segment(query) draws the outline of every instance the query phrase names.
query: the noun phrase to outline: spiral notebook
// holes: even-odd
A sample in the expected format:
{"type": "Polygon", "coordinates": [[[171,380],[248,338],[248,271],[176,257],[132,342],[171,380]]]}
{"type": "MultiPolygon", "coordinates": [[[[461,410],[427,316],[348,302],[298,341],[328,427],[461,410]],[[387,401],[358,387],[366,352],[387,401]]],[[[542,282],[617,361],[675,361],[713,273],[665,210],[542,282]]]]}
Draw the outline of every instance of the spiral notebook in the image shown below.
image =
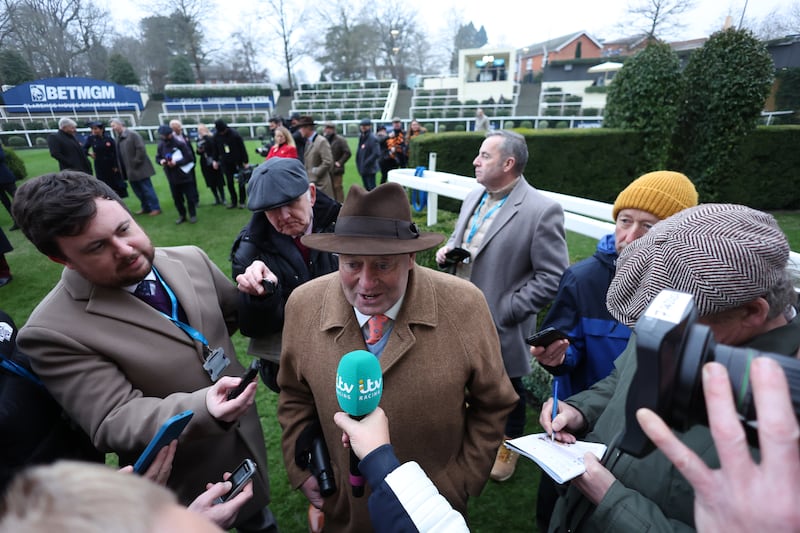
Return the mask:
{"type": "Polygon", "coordinates": [[[580,441],[570,444],[551,440],[547,433],[537,433],[509,440],[505,442],[506,447],[534,461],[557,483],[562,484],[584,473],[585,467],[583,458],[585,453],[590,452],[600,460],[607,449],[605,444],[580,441]]]}

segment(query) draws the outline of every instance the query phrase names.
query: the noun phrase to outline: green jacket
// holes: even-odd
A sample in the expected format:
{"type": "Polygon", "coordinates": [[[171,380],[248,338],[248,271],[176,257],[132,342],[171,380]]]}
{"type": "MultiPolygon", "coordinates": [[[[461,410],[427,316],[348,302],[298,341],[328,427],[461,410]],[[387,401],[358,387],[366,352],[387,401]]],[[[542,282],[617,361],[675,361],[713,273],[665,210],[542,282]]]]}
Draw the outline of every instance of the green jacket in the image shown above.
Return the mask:
{"type": "MultiPolygon", "coordinates": [[[[616,480],[598,506],[592,505],[577,488],[570,486],[556,504],[550,525],[550,531],[613,532],[665,532],[694,530],[693,490],[685,479],[660,451],[656,450],[640,460],[622,453],[612,470],[616,480]]],[[[585,440],[609,444],[625,427],[625,406],[629,387],[636,370],[636,338],[634,334],[625,350],[615,362],[615,371],[588,390],[570,397],[567,402],[581,411],[588,424],[585,440]]],[[[800,316],[788,324],[752,339],[745,345],[759,351],[794,355],[800,346],[800,316]]],[[[676,432],[682,442],[699,455],[710,468],[719,468],[719,461],[708,427],[694,426],[684,433],[676,432]]]]}

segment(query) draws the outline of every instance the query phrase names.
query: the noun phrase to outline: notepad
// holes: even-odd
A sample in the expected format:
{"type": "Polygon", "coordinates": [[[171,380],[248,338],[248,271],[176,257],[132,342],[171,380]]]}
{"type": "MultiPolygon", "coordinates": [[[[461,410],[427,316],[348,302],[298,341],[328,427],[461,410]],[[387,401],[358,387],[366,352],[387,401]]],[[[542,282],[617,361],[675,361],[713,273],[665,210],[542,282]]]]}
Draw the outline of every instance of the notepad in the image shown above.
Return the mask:
{"type": "Polygon", "coordinates": [[[534,461],[557,483],[562,484],[584,473],[585,469],[583,457],[585,453],[590,452],[600,460],[607,449],[605,444],[580,441],[571,444],[567,444],[559,441],[552,441],[546,433],[537,433],[506,441],[505,445],[510,449],[534,461]]]}

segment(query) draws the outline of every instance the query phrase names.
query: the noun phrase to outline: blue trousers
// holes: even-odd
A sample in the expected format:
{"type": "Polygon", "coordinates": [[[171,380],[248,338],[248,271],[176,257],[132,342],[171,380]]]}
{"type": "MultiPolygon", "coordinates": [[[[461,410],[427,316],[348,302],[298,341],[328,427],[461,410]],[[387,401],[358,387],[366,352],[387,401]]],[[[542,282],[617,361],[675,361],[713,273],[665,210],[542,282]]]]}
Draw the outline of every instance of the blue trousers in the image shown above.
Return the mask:
{"type": "Polygon", "coordinates": [[[142,210],[145,212],[149,212],[162,209],[160,207],[159,200],[153,186],[150,178],[144,178],[146,179],[135,181],[130,181],[131,188],[141,203],[142,210]]]}

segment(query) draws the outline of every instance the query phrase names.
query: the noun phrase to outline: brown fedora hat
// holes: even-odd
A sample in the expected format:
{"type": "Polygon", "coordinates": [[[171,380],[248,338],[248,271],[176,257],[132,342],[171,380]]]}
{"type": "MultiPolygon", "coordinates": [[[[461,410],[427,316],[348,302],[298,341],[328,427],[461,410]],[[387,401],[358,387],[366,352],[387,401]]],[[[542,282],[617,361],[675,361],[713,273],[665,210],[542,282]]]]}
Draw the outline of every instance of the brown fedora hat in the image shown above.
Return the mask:
{"type": "Polygon", "coordinates": [[[316,125],[312,116],[304,116],[300,117],[296,125],[298,128],[301,127],[315,127],[316,125]]]}
{"type": "Polygon", "coordinates": [[[358,185],[352,185],[337,218],[334,233],[320,233],[305,235],[301,240],[306,246],[323,251],[351,255],[390,255],[416,252],[432,248],[445,240],[443,235],[430,232],[419,232],[412,220],[409,201],[404,188],[399,184],[390,182],[368,192],[358,185]]]}

